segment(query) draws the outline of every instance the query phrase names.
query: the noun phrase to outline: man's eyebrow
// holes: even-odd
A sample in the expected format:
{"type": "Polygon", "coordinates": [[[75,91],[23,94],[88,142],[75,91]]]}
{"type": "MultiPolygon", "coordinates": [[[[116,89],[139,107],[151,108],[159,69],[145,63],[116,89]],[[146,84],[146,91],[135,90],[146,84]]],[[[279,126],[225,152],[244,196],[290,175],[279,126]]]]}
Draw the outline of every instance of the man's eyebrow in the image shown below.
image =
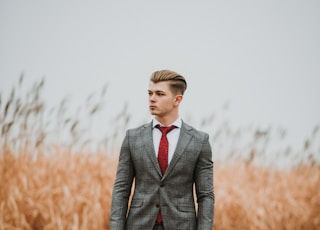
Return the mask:
{"type": "Polygon", "coordinates": [[[148,90],[148,92],[152,92],[161,93],[165,93],[165,91],[159,90],[153,90],[155,91],[151,90],[148,90]]]}

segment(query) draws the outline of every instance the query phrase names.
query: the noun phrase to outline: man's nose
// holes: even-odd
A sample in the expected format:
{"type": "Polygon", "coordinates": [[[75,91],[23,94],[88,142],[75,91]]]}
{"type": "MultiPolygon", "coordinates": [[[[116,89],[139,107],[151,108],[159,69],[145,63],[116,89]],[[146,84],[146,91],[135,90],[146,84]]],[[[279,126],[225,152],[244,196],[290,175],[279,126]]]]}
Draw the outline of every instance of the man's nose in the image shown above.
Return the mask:
{"type": "Polygon", "coordinates": [[[150,95],[149,100],[151,101],[155,101],[155,96],[154,95],[150,95]]]}

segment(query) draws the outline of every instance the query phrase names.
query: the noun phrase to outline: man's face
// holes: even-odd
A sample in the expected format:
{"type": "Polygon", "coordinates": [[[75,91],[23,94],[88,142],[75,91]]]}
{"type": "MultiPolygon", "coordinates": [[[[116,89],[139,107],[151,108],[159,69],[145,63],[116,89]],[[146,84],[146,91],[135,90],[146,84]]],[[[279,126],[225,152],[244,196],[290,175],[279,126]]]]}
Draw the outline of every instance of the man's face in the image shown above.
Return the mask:
{"type": "Polygon", "coordinates": [[[182,97],[181,95],[174,95],[170,89],[170,86],[168,81],[164,81],[156,83],[150,81],[148,93],[149,95],[149,107],[151,114],[160,117],[164,117],[169,115],[175,112],[177,109],[182,97]]]}

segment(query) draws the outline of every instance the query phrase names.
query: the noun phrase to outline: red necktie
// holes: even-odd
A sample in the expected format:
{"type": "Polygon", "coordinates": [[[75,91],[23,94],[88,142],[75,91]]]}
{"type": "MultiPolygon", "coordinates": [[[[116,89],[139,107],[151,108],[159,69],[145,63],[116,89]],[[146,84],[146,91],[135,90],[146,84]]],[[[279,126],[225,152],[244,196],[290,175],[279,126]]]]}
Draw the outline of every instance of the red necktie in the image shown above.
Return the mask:
{"type": "MultiPolygon", "coordinates": [[[[168,166],[168,144],[167,133],[176,128],[176,126],[164,127],[160,127],[160,125],[157,125],[156,128],[158,128],[162,133],[158,153],[158,159],[159,165],[163,176],[168,166]]],[[[160,209],[158,214],[157,221],[159,223],[163,222],[162,221],[162,218],[161,211],[160,209]]]]}

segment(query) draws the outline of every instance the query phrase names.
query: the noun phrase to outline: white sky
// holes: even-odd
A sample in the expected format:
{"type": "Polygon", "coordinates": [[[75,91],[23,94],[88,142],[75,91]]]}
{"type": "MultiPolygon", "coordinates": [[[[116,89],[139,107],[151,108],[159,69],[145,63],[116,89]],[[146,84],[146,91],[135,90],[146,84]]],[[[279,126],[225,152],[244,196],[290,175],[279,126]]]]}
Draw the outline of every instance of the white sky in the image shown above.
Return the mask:
{"type": "Polygon", "coordinates": [[[136,126],[148,115],[147,102],[148,78],[153,71],[161,69],[172,69],[185,76],[189,84],[181,110],[181,116],[199,119],[221,110],[223,104],[230,101],[230,109],[226,115],[228,120],[235,125],[255,124],[262,127],[279,126],[287,128],[294,141],[305,139],[311,132],[314,126],[320,123],[320,1],[301,0],[279,1],[146,1],[46,1],[0,0],[0,91],[6,93],[17,81],[21,72],[25,72],[25,78],[30,84],[44,76],[46,80],[45,96],[50,103],[56,103],[64,96],[71,95],[71,101],[77,105],[81,105],[90,93],[101,89],[104,84],[108,83],[108,112],[119,111],[125,101],[129,101],[129,108],[133,118],[132,126],[136,126]]]}

